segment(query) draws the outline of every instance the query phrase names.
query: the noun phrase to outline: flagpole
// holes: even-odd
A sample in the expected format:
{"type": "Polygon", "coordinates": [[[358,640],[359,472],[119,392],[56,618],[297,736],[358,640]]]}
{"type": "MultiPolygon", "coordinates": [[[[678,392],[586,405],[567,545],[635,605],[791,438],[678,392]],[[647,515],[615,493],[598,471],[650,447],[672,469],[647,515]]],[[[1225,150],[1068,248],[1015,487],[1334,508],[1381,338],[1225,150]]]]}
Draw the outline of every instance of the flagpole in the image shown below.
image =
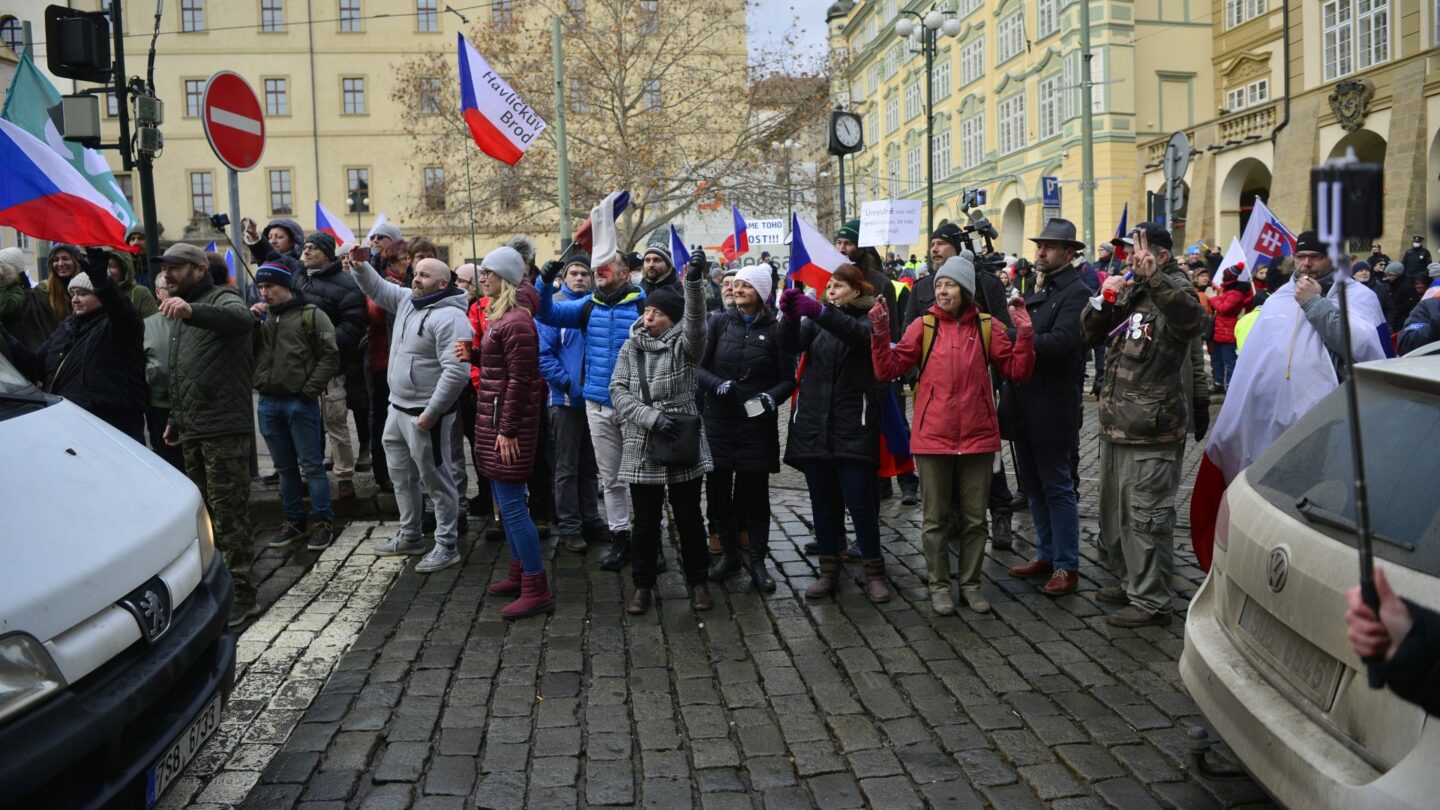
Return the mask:
{"type": "Polygon", "coordinates": [[[559,244],[563,246],[570,238],[570,201],[568,151],[565,116],[566,108],[565,99],[563,59],[563,40],[560,16],[556,15],[552,19],[552,52],[555,89],[557,169],[557,180],[559,203],[559,244]]]}
{"type": "Polygon", "coordinates": [[[463,147],[465,158],[467,194],[468,200],[468,209],[467,218],[469,222],[470,238],[472,247],[471,258],[478,261],[479,257],[476,238],[475,220],[476,216],[473,197],[473,183],[471,177],[469,150],[470,143],[466,143],[463,147]]]}

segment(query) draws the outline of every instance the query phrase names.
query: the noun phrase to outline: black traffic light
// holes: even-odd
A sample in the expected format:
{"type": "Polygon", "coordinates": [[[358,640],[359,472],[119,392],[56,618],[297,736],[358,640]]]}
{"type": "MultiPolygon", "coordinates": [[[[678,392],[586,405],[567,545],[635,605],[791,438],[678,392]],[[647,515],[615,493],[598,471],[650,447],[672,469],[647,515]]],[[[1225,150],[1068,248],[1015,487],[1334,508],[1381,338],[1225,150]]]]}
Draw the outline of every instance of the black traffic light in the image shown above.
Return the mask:
{"type": "Polygon", "coordinates": [[[54,76],[90,82],[109,83],[112,79],[112,66],[109,18],[105,12],[83,12],[52,4],[45,9],[45,31],[47,47],[47,67],[54,76]]]}

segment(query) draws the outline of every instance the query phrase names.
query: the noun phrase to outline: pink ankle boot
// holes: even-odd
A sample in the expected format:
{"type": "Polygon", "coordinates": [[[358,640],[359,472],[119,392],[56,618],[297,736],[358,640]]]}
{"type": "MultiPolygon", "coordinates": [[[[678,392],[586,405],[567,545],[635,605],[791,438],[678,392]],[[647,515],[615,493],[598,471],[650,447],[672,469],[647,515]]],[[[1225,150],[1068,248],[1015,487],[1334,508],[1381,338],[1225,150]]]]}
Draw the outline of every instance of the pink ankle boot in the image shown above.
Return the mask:
{"type": "Polygon", "coordinates": [[[547,575],[543,571],[536,574],[521,574],[521,596],[503,609],[501,614],[507,619],[514,620],[554,610],[554,603],[548,587],[547,575]]]}
{"type": "Polygon", "coordinates": [[[494,595],[512,595],[521,592],[523,567],[519,560],[511,559],[506,579],[494,583],[488,586],[489,592],[494,595]]]}

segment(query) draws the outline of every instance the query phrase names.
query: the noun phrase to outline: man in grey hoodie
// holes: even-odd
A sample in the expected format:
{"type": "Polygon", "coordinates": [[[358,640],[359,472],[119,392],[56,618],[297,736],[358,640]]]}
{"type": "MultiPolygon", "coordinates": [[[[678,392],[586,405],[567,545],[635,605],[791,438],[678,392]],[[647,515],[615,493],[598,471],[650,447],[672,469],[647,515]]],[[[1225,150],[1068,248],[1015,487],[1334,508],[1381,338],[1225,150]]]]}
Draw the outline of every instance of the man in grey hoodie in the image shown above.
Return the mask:
{"type": "Polygon", "coordinates": [[[394,315],[387,374],[390,408],[385,423],[382,443],[393,481],[400,518],[399,533],[373,550],[379,556],[417,555],[425,551],[422,539],[422,490],[433,502],[436,516],[435,547],[416,565],[416,572],[429,573],[460,563],[457,547],[460,494],[456,488],[453,466],[464,462],[455,455],[451,436],[457,428],[456,403],[464,385],[469,384],[469,365],[455,355],[455,343],[472,338],[472,328],[467,317],[465,292],[453,282],[451,270],[440,260],[426,257],[415,264],[411,289],[381,278],[369,262],[345,260],[363,293],[380,307],[394,315]]]}

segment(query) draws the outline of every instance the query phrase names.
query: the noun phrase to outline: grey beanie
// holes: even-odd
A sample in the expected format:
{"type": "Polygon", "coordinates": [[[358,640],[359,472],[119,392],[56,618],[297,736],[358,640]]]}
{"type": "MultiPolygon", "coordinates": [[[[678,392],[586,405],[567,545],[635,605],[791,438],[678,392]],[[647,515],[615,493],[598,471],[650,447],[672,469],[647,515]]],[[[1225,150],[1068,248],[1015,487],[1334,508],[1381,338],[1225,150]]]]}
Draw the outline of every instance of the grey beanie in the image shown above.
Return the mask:
{"type": "Polygon", "coordinates": [[[935,275],[937,280],[941,278],[949,278],[953,280],[965,291],[973,297],[975,295],[976,283],[975,269],[973,260],[974,255],[971,251],[965,250],[958,255],[948,258],[941,266],[935,275]]]}
{"type": "Polygon", "coordinates": [[[666,245],[659,243],[653,243],[647,246],[642,256],[653,253],[660,256],[665,259],[666,263],[674,268],[674,263],[671,252],[666,245]]]}
{"type": "Polygon", "coordinates": [[[1435,262],[1428,265],[1427,271],[1430,278],[1440,278],[1440,262],[1435,262]]]}
{"type": "Polygon", "coordinates": [[[376,235],[381,235],[386,236],[395,241],[399,241],[403,239],[401,229],[392,222],[387,221],[374,227],[372,232],[376,235]]]}
{"type": "Polygon", "coordinates": [[[506,242],[506,246],[513,248],[519,253],[522,259],[527,266],[534,261],[536,250],[533,240],[527,235],[518,235],[506,242]]]}
{"type": "Polygon", "coordinates": [[[507,245],[496,249],[487,254],[481,263],[481,269],[494,273],[513,285],[518,286],[522,284],[526,267],[526,263],[519,252],[514,248],[507,245]]]}

